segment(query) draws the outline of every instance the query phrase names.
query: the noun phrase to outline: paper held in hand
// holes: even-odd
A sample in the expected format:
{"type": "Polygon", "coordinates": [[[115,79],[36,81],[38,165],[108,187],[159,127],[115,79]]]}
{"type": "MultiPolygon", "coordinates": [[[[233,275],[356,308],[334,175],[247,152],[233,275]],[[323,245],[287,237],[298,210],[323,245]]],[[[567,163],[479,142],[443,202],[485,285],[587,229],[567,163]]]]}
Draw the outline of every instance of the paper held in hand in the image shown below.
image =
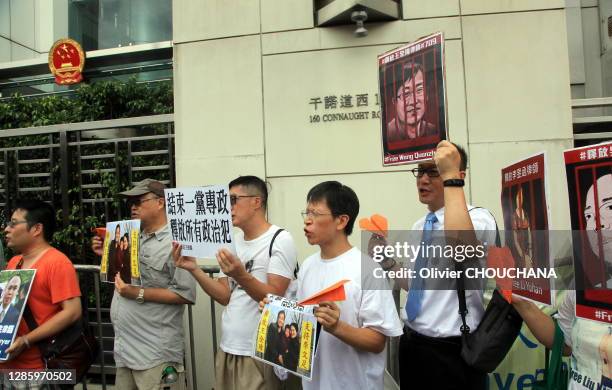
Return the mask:
{"type": "Polygon", "coordinates": [[[166,213],[173,240],[182,245],[182,255],[200,258],[215,258],[217,252],[223,247],[236,254],[233,239],[233,228],[229,190],[227,185],[214,185],[201,187],[165,189],[166,213]]]}
{"type": "Polygon", "coordinates": [[[140,220],[130,220],[107,222],[106,229],[96,228],[96,234],[104,233],[103,253],[100,268],[100,279],[104,282],[114,283],[116,275],[120,276],[124,283],[139,286],[142,284],[140,274],[139,254],[140,236],[140,220]]]}
{"type": "Polygon", "coordinates": [[[312,379],[314,353],[317,335],[317,323],[314,313],[314,306],[306,306],[300,305],[295,301],[269,294],[268,297],[269,301],[263,309],[253,343],[253,357],[273,366],[279,367],[308,380],[312,379]]]}

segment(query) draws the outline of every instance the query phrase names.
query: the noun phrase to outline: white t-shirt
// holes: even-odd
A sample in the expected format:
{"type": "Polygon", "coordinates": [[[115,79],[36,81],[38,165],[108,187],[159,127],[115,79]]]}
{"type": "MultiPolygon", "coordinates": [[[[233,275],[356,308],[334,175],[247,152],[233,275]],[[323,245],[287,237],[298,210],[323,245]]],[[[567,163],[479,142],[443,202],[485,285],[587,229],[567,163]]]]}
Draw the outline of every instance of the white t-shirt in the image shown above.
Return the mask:
{"type": "MultiPolygon", "coordinates": [[[[295,245],[291,234],[285,230],[278,235],[273,243],[272,257],[269,257],[269,248],[272,238],[280,227],[272,225],[265,233],[253,240],[245,241],[243,232],[239,231],[235,236],[235,243],[237,255],[245,265],[246,270],[254,277],[263,283],[267,283],[267,274],[269,273],[281,276],[293,280],[297,261],[297,255],[295,245]]],[[[260,315],[257,302],[250,297],[242,287],[238,285],[232,278],[227,278],[232,291],[229,303],[225,308],[222,315],[222,333],[220,347],[224,352],[236,355],[250,356],[252,352],[253,338],[256,330],[260,315]]],[[[227,277],[221,271],[219,277],[227,277]]]]}
{"type": "MultiPolygon", "coordinates": [[[[421,334],[431,337],[449,337],[461,335],[460,329],[462,322],[459,313],[457,290],[441,290],[423,289],[423,296],[421,313],[411,322],[408,321],[405,306],[401,307],[400,314],[402,319],[408,327],[421,334]]],[[[489,245],[495,245],[496,224],[492,214],[486,209],[473,207],[468,205],[469,214],[478,240],[489,245]]],[[[466,290],[466,302],[468,313],[466,320],[469,327],[474,331],[480,322],[484,313],[483,290],[466,290]]],[[[434,231],[444,229],[444,207],[435,212],[437,219],[433,227],[434,231]]],[[[412,231],[423,230],[425,215],[413,225],[412,231]]]]}
{"type": "Polygon", "coordinates": [[[559,307],[558,316],[559,326],[563,331],[566,344],[572,347],[572,355],[570,359],[570,375],[568,389],[573,390],[595,389],[608,390],[612,389],[612,325],[579,318],[575,316],[576,298],[575,290],[567,291],[565,299],[559,307]]]}
{"type": "MultiPolygon", "coordinates": [[[[343,279],[351,280],[345,284],[346,300],[337,303],[340,308],[340,319],[355,327],[368,327],[387,336],[398,336],[402,334],[402,324],[396,311],[391,290],[365,290],[361,287],[370,283],[364,279],[371,277],[372,272],[365,272],[363,281],[361,271],[362,253],[355,247],[333,259],[322,259],[319,252],[311,256],[304,261],[298,275],[298,300],[304,299],[329,286],[343,279]]],[[[374,353],[357,350],[322,329],[319,334],[318,347],[313,365],[313,381],[302,380],[303,390],[316,389],[382,389],[386,352],[374,353]]]]}

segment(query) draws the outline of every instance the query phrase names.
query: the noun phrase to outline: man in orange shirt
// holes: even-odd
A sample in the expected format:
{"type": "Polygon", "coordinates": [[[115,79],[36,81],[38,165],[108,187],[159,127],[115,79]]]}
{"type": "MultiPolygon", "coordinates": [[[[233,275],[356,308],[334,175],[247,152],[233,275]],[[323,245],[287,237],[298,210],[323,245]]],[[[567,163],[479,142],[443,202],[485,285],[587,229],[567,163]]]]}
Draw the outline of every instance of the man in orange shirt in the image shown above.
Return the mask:
{"type": "Polygon", "coordinates": [[[8,347],[9,360],[0,364],[0,369],[44,369],[45,365],[39,348],[35,344],[45,341],[59,333],[81,318],[81,294],[75,269],[69,259],[61,252],[49,245],[55,229],[55,213],[52,206],[39,200],[24,200],[17,203],[11,218],[5,229],[7,246],[17,253],[8,263],[7,269],[35,269],[36,273],[27,303],[38,326],[36,329],[30,331],[25,320],[21,320],[15,341],[8,347]]]}

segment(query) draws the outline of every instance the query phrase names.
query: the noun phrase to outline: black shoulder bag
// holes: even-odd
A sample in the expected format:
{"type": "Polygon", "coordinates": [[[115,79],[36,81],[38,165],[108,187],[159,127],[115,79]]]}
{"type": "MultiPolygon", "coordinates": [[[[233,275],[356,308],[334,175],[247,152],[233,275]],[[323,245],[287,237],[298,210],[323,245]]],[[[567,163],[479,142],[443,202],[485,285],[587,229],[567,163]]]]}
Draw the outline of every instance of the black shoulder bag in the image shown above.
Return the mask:
{"type": "MultiPolygon", "coordinates": [[[[461,331],[462,339],[461,357],[467,365],[482,372],[490,373],[500,364],[512,346],[519,333],[522,326],[522,318],[513,306],[504,299],[497,289],[494,290],[483,317],[476,330],[470,334],[470,328],[467,324],[466,317],[468,313],[465,295],[465,280],[462,271],[457,282],[457,291],[459,303],[459,311],[462,321],[461,331]]],[[[496,246],[501,247],[501,241],[496,223],[496,246]]],[[[455,262],[456,269],[463,271],[462,263],[455,262]]]]}
{"type": "MultiPolygon", "coordinates": [[[[99,344],[89,329],[85,315],[79,320],[69,326],[57,334],[45,340],[38,341],[35,345],[39,347],[42,356],[43,362],[48,369],[74,369],[76,382],[80,382],[97,357],[99,350],[99,344]]],[[[35,319],[31,310],[27,303],[24,309],[23,317],[30,331],[32,331],[39,326],[35,319]]],[[[21,269],[24,260],[21,260],[16,268],[21,269]]]]}

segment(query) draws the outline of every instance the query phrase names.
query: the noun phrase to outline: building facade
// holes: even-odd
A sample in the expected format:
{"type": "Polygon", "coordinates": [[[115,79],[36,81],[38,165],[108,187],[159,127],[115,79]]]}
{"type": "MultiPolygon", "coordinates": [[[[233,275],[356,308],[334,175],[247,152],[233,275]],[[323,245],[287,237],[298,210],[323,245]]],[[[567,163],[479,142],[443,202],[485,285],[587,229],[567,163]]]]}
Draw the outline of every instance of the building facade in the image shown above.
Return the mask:
{"type": "MultiPolygon", "coordinates": [[[[407,229],[426,211],[418,201],[411,165],[383,167],[379,116],[377,55],[437,31],[444,34],[449,139],[466,147],[470,156],[466,190],[470,203],[490,209],[502,224],[500,197],[502,167],[541,151],[548,153],[550,229],[566,229],[570,226],[562,151],[571,147],[610,139],[608,114],[612,89],[612,27],[612,0],[402,0],[398,1],[318,0],[174,0],[170,10],[167,5],[145,6],[143,1],[86,1],[0,0],[0,83],[7,82],[32,63],[46,64],[46,53],[55,39],[67,35],[81,40],[94,59],[106,50],[135,51],[145,43],[172,41],[174,98],[176,185],[184,186],[225,183],[239,175],[254,174],[270,182],[269,220],[289,230],[296,240],[300,260],[316,250],[303,239],[301,214],[308,189],[323,180],[338,180],[354,188],[361,202],[360,218],[377,212],[388,217],[390,229],[407,229]],[[370,19],[364,22],[369,35],[356,38],[350,10],[370,10],[370,19]],[[352,106],[329,108],[312,102],[331,96],[352,96],[352,106]],[[172,17],[171,30],[141,27],[160,24],[160,11],[172,17]],[[358,119],[341,120],[340,113],[369,112],[358,119]],[[357,94],[361,96],[361,107],[356,104],[357,94]]],[[[195,345],[198,388],[211,388],[213,381],[213,348],[210,335],[211,312],[209,298],[200,291],[195,309],[195,345]]],[[[351,238],[353,245],[361,246],[361,236],[356,232],[351,238]]],[[[216,305],[218,320],[223,309],[216,305]]]]}

